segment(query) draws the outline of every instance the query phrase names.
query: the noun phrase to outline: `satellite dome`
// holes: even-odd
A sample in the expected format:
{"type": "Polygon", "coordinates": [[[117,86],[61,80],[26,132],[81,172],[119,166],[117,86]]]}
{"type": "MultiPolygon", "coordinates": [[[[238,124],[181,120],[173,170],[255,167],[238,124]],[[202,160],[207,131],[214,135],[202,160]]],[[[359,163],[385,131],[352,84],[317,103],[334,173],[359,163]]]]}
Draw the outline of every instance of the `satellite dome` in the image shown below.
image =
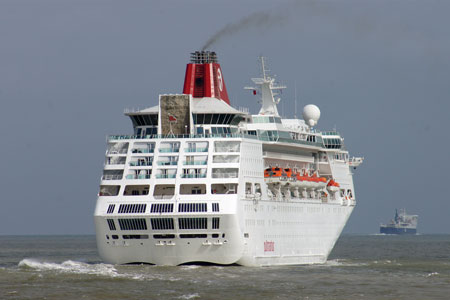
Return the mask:
{"type": "Polygon", "coordinates": [[[319,108],[316,105],[310,104],[304,107],[302,116],[306,123],[311,127],[316,125],[320,117],[320,112],[319,108]]]}

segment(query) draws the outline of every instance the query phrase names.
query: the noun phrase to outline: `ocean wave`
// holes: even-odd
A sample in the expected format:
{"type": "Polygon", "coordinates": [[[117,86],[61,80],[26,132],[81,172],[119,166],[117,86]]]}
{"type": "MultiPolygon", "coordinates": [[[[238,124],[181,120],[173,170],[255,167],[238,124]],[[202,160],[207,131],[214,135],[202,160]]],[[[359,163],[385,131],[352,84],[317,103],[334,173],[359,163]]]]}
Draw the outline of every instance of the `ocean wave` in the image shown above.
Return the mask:
{"type": "Polygon", "coordinates": [[[122,270],[118,271],[114,265],[101,263],[91,264],[69,260],[59,263],[38,260],[29,258],[21,260],[18,264],[19,268],[27,268],[39,271],[55,271],[63,273],[71,274],[94,275],[107,277],[143,281],[161,280],[168,281],[178,281],[181,279],[171,276],[167,276],[164,274],[160,274],[157,272],[143,272],[142,268],[135,272],[127,270],[128,266],[121,266],[122,270]]]}
{"type": "Polygon", "coordinates": [[[331,260],[327,260],[324,264],[320,265],[313,265],[316,266],[335,267],[353,267],[357,266],[357,267],[361,266],[365,266],[368,264],[366,263],[358,262],[354,262],[344,259],[333,259],[331,260]]]}
{"type": "Polygon", "coordinates": [[[200,297],[198,293],[193,293],[195,294],[191,294],[183,295],[179,297],[176,298],[180,299],[189,299],[198,298],[200,297]]]}
{"type": "Polygon", "coordinates": [[[433,272],[428,274],[427,273],[426,277],[430,277],[439,275],[439,273],[437,272],[433,272]]]}
{"type": "Polygon", "coordinates": [[[122,277],[123,275],[118,273],[113,265],[105,264],[90,264],[69,260],[59,263],[40,261],[36,259],[24,259],[19,262],[18,266],[22,268],[29,268],[41,271],[57,271],[65,273],[82,274],[94,275],[98,275],[110,277],[122,277]]]}
{"type": "Polygon", "coordinates": [[[327,260],[324,264],[319,264],[309,265],[312,267],[356,267],[367,266],[367,263],[360,262],[356,262],[348,260],[348,259],[337,258],[335,259],[331,259],[327,260]]]}

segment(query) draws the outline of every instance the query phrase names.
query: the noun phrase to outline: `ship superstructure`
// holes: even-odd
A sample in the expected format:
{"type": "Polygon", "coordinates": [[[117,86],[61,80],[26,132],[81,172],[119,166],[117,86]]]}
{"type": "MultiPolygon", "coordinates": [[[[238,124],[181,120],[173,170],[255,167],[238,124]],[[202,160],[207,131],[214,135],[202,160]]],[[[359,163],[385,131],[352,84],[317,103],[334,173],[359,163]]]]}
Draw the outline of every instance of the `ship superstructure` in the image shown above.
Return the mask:
{"type": "Polygon", "coordinates": [[[103,260],[110,263],[148,263],[162,265],[177,265],[185,263],[205,262],[219,264],[237,264],[250,266],[324,263],[347,221],[356,203],[351,170],[362,163],[362,158],[350,158],[340,135],[336,131],[322,132],[314,128],[320,116],[319,108],[308,104],[303,111],[304,120],[281,118],[278,113],[276,91],[285,86],[276,86],[274,79],[267,74],[262,59],[262,77],[252,79],[256,87],[249,88],[261,95],[262,108],[257,115],[233,108],[230,104],[221,68],[214,52],[194,52],[187,66],[183,94],[160,95],[158,106],[124,113],[131,118],[134,131],[133,135],[113,135],[108,137],[105,165],[95,212],[95,219],[98,249],[103,260]]]}
{"type": "Polygon", "coordinates": [[[411,215],[407,214],[405,209],[400,209],[399,213],[396,208],[395,217],[389,223],[380,225],[380,233],[387,234],[401,234],[399,235],[408,234],[416,234],[417,232],[418,215],[411,215]]]}

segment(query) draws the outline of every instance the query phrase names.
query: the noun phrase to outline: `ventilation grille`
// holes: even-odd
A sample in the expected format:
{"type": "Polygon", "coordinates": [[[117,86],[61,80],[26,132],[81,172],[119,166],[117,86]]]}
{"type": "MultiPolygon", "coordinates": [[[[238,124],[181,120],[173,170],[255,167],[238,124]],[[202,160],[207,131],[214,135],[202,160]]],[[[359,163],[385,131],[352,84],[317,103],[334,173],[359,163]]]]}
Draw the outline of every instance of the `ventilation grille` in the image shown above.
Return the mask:
{"type": "Polygon", "coordinates": [[[146,221],[145,219],[118,219],[120,228],[122,230],[147,230],[147,226],[146,221]]]}
{"type": "Polygon", "coordinates": [[[159,203],[155,204],[152,204],[151,207],[151,213],[169,213],[173,212],[173,204],[166,204],[159,203]]]}
{"type": "Polygon", "coordinates": [[[219,212],[219,203],[212,203],[212,211],[215,212],[219,212]]]}
{"type": "Polygon", "coordinates": [[[220,218],[212,218],[212,229],[219,229],[220,223],[220,218]]]}
{"type": "Polygon", "coordinates": [[[113,219],[107,219],[107,222],[110,230],[112,231],[116,230],[116,228],[115,223],[113,219]]]}
{"type": "Polygon", "coordinates": [[[180,203],[179,206],[178,211],[181,212],[207,212],[207,204],[205,203],[180,203]]]}
{"type": "Polygon", "coordinates": [[[119,207],[118,213],[145,213],[146,208],[146,204],[121,204],[119,207]]]}
{"type": "Polygon", "coordinates": [[[113,213],[115,208],[115,204],[111,204],[108,206],[107,213],[109,214],[113,213]]]}
{"type": "Polygon", "coordinates": [[[179,223],[179,229],[207,229],[207,218],[180,218],[178,219],[179,223]]]}
{"type": "Polygon", "coordinates": [[[174,228],[174,223],[172,218],[152,218],[151,220],[150,218],[152,229],[155,230],[173,230],[174,228]]]}

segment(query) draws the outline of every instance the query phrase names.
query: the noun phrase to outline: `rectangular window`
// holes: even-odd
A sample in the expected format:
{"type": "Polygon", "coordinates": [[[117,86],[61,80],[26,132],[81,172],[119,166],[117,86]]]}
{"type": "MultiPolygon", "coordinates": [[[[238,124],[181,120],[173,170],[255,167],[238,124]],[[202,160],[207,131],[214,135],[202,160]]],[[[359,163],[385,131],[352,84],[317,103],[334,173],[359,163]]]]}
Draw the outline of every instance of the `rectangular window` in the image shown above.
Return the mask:
{"type": "Polygon", "coordinates": [[[110,204],[108,208],[107,213],[110,214],[114,212],[115,204],[110,204]]]}
{"type": "Polygon", "coordinates": [[[180,203],[179,206],[178,211],[181,212],[207,212],[207,204],[205,203],[180,203]]]}
{"type": "Polygon", "coordinates": [[[174,223],[172,218],[152,218],[151,220],[150,218],[152,229],[155,230],[173,230],[174,228],[174,223]]]}
{"type": "Polygon", "coordinates": [[[120,228],[122,230],[147,230],[147,226],[146,221],[145,219],[118,219],[120,228]]]}
{"type": "Polygon", "coordinates": [[[117,230],[116,229],[115,223],[113,219],[107,219],[107,224],[108,222],[109,229],[113,231],[113,230],[117,230]]]}
{"type": "Polygon", "coordinates": [[[169,203],[157,203],[151,205],[151,213],[172,213],[173,211],[173,203],[167,204],[169,203]]]}
{"type": "Polygon", "coordinates": [[[146,204],[121,204],[119,207],[118,213],[145,213],[146,208],[146,204]]]}
{"type": "Polygon", "coordinates": [[[207,238],[207,234],[180,234],[180,238],[207,238]]]}
{"type": "Polygon", "coordinates": [[[179,223],[179,229],[207,229],[207,218],[180,218],[178,219],[179,223]]]}
{"type": "Polygon", "coordinates": [[[101,185],[100,188],[99,196],[117,196],[119,192],[120,188],[120,186],[118,185],[101,185]]]}
{"type": "Polygon", "coordinates": [[[157,234],[153,235],[153,238],[156,239],[171,239],[175,238],[175,235],[173,234],[157,234]]]}
{"type": "Polygon", "coordinates": [[[212,211],[215,212],[219,212],[219,203],[212,203],[212,211]]]}
{"type": "Polygon", "coordinates": [[[212,218],[212,229],[219,229],[220,223],[220,218],[212,218]]]}
{"type": "Polygon", "coordinates": [[[147,239],[150,237],[147,235],[123,235],[123,237],[122,235],[123,239],[147,239]]]}

